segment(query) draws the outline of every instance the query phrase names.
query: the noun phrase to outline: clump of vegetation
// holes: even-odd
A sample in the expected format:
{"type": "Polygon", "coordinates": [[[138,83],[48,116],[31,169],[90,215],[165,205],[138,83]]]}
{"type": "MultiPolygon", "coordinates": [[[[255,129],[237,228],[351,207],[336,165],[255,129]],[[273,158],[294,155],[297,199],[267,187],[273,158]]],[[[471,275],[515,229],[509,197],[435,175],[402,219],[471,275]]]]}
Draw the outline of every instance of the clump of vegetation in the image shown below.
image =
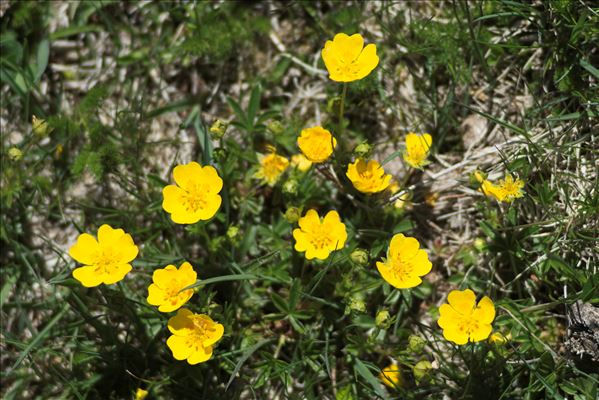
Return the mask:
{"type": "Polygon", "coordinates": [[[258,399],[596,398],[599,384],[597,342],[599,201],[597,168],[598,12],[591,2],[352,2],[345,4],[326,1],[315,3],[7,2],[1,6],[1,239],[2,398],[225,398],[258,399]]]}

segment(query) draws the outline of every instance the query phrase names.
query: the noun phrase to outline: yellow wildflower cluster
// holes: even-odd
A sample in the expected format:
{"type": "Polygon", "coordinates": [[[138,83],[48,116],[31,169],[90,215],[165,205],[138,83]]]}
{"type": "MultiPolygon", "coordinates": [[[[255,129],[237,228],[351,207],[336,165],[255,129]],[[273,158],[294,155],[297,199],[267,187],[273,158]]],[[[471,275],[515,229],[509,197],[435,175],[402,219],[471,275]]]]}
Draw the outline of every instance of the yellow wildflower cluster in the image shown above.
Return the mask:
{"type": "MultiPolygon", "coordinates": [[[[147,303],[166,313],[177,311],[176,315],[168,319],[167,327],[171,334],[166,343],[176,360],[185,360],[192,365],[210,360],[213,352],[213,347],[224,335],[224,327],[205,314],[197,314],[183,307],[193,297],[197,274],[190,262],[183,261],[178,268],[172,264],[153,270],[152,281],[148,286],[147,303]]],[[[122,229],[115,229],[105,223],[98,230],[96,237],[83,232],[69,251],[72,258],[84,265],[73,270],[73,277],[86,287],[94,287],[103,283],[109,285],[121,281],[132,269],[132,264],[139,251],[131,236],[122,229]]],[[[173,176],[175,184],[164,186],[162,206],[176,224],[191,224],[212,219],[220,208],[222,200],[220,193],[223,188],[223,181],[214,167],[209,165],[203,166],[194,161],[174,167],[173,176]]],[[[440,306],[438,323],[446,339],[459,345],[486,340],[491,333],[496,311],[493,302],[486,295],[477,303],[473,290],[451,290],[446,303],[440,306]]],[[[286,220],[299,226],[292,231],[295,251],[303,253],[307,260],[326,260],[332,252],[343,249],[348,239],[348,232],[337,211],[331,209],[322,218],[315,209],[310,209],[301,217],[301,208],[289,207],[285,215],[286,220]]],[[[290,161],[272,148],[269,153],[258,155],[259,167],[254,177],[271,186],[275,185],[290,164],[300,172],[307,172],[314,163],[325,163],[330,159],[337,145],[337,140],[330,131],[320,126],[314,126],[302,130],[296,142],[301,152],[292,156],[290,161]]],[[[395,288],[404,289],[414,288],[422,283],[422,278],[432,270],[432,263],[417,239],[399,233],[392,236],[385,257],[375,265],[382,279],[395,288]]],[[[364,46],[363,36],[356,34],[351,36],[341,33],[325,44],[322,54],[330,79],[340,82],[349,82],[365,78],[379,63],[375,44],[364,46]]],[[[361,151],[358,159],[347,165],[346,176],[357,191],[368,194],[380,193],[386,190],[393,194],[400,191],[399,185],[378,161],[365,159],[370,151],[361,151]]],[[[404,161],[412,168],[421,168],[426,165],[432,143],[431,134],[409,133],[405,139],[404,161]]],[[[522,195],[523,182],[508,175],[496,185],[477,173],[481,192],[500,201],[510,202],[522,195]]],[[[379,377],[384,384],[392,388],[400,387],[403,383],[398,364],[393,363],[382,370],[379,377]]],[[[354,248],[350,258],[358,266],[367,267],[370,262],[368,250],[354,248]]],[[[377,313],[376,324],[378,329],[387,329],[392,319],[387,309],[377,313]]],[[[209,131],[222,139],[227,125],[218,120],[209,131]]],[[[38,135],[47,134],[48,127],[34,117],[34,130],[38,135]]],[[[408,192],[396,199],[395,207],[402,208],[409,202],[408,192]]],[[[429,361],[422,361],[419,368],[425,373],[432,367],[429,361]]],[[[234,227],[229,229],[228,236],[232,241],[239,233],[234,227]]],[[[365,302],[357,298],[355,309],[365,309],[365,302]]],[[[488,340],[500,344],[502,337],[497,333],[488,340]]],[[[135,397],[144,398],[148,392],[140,388],[135,397]]],[[[416,343],[410,347],[424,349],[424,344],[416,343]]],[[[286,192],[293,193],[290,184],[286,192]]]]}

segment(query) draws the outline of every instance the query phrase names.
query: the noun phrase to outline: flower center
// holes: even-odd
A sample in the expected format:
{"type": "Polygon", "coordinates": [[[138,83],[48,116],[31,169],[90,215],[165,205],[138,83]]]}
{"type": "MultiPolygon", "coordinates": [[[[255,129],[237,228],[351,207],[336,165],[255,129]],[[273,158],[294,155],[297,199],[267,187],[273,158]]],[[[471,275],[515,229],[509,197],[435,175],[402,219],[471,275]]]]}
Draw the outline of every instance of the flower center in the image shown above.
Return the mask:
{"type": "Polygon", "coordinates": [[[472,332],[477,331],[479,328],[479,323],[475,320],[470,317],[472,316],[463,316],[461,320],[458,323],[458,328],[461,332],[470,336],[472,332]]]}
{"type": "Polygon", "coordinates": [[[333,239],[327,230],[322,225],[314,231],[312,233],[310,240],[311,245],[316,249],[332,248],[335,243],[334,243],[333,239]]]}
{"type": "Polygon", "coordinates": [[[96,255],[96,258],[94,264],[96,268],[94,272],[101,274],[110,274],[118,267],[120,259],[119,255],[112,251],[108,251],[104,249],[100,249],[96,255]]]}
{"type": "Polygon", "coordinates": [[[396,279],[401,280],[405,280],[408,276],[412,275],[413,269],[412,263],[411,264],[400,259],[401,260],[392,260],[392,273],[396,279]]]}
{"type": "Polygon", "coordinates": [[[208,186],[200,184],[198,185],[193,185],[186,189],[186,193],[184,196],[183,202],[185,209],[189,212],[196,212],[207,207],[207,200],[208,186]]]}

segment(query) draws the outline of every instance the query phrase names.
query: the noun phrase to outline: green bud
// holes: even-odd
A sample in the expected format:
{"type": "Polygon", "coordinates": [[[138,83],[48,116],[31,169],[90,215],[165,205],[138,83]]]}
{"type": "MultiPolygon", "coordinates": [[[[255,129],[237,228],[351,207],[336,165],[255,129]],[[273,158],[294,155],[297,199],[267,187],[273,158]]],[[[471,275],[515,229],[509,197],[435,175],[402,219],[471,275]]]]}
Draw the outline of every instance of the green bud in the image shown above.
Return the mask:
{"type": "Polygon", "coordinates": [[[377,312],[375,319],[375,323],[378,328],[385,329],[389,327],[390,323],[390,315],[389,311],[385,310],[381,310],[377,312]]]}
{"type": "Polygon", "coordinates": [[[231,242],[235,242],[238,239],[239,235],[239,227],[235,226],[236,225],[231,225],[228,229],[226,233],[226,235],[231,242]]]}
{"type": "Polygon", "coordinates": [[[425,340],[419,336],[415,335],[410,335],[408,341],[408,349],[413,353],[421,353],[424,348],[426,344],[425,340]]]}
{"type": "Polygon", "coordinates": [[[271,120],[267,125],[267,129],[273,134],[275,135],[279,135],[284,131],[284,127],[283,126],[279,121],[275,120],[271,120]]]}
{"type": "Polygon", "coordinates": [[[424,361],[419,361],[413,368],[413,373],[416,380],[418,382],[420,381],[428,375],[429,371],[433,368],[431,363],[426,360],[422,360],[424,361]]]}
{"type": "Polygon", "coordinates": [[[284,215],[284,216],[287,221],[288,222],[292,224],[298,221],[301,216],[301,212],[302,210],[296,207],[289,207],[286,211],[284,215]]]}
{"type": "Polygon", "coordinates": [[[356,297],[352,297],[350,300],[349,307],[351,310],[361,312],[365,312],[366,310],[366,306],[364,300],[361,298],[356,297]]]}
{"type": "Polygon", "coordinates": [[[474,248],[479,251],[481,251],[485,250],[486,246],[486,243],[484,239],[480,238],[476,238],[474,241],[474,248]]]}
{"type": "Polygon", "coordinates": [[[298,181],[294,179],[288,179],[284,184],[282,189],[284,193],[293,195],[297,194],[298,186],[298,181]]]}
{"type": "Polygon", "coordinates": [[[15,162],[17,162],[21,160],[23,156],[23,154],[21,150],[16,147],[11,147],[8,151],[8,155],[11,160],[15,162]]]}
{"type": "Polygon", "coordinates": [[[368,264],[369,260],[369,255],[368,251],[360,248],[356,248],[351,254],[350,257],[352,261],[353,262],[358,265],[363,266],[369,265],[368,264]]]}
{"type": "Polygon", "coordinates": [[[356,157],[363,158],[368,158],[372,150],[372,146],[366,142],[363,142],[356,146],[353,152],[356,157]]]}
{"type": "Polygon", "coordinates": [[[222,138],[225,134],[228,127],[227,123],[219,119],[217,119],[210,128],[209,130],[211,134],[212,139],[214,140],[218,140],[222,138]]]}
{"type": "Polygon", "coordinates": [[[39,138],[43,138],[47,136],[48,134],[52,132],[53,129],[49,127],[47,122],[43,119],[38,119],[34,114],[32,117],[32,129],[35,135],[39,137],[39,138]]]}
{"type": "Polygon", "coordinates": [[[221,163],[225,160],[227,156],[227,152],[225,149],[221,148],[215,148],[212,155],[215,161],[221,163]]]}

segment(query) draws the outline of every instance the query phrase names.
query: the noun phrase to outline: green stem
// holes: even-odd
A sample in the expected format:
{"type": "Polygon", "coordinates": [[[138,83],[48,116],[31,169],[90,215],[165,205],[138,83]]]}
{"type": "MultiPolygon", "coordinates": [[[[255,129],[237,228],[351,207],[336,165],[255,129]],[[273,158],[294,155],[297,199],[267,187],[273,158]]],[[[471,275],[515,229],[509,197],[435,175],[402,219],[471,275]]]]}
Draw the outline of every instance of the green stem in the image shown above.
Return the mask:
{"type": "Polygon", "coordinates": [[[338,121],[338,125],[339,137],[343,136],[344,132],[343,118],[345,101],[347,90],[347,83],[345,82],[344,81],[343,85],[340,103],[339,110],[338,121]]]}

